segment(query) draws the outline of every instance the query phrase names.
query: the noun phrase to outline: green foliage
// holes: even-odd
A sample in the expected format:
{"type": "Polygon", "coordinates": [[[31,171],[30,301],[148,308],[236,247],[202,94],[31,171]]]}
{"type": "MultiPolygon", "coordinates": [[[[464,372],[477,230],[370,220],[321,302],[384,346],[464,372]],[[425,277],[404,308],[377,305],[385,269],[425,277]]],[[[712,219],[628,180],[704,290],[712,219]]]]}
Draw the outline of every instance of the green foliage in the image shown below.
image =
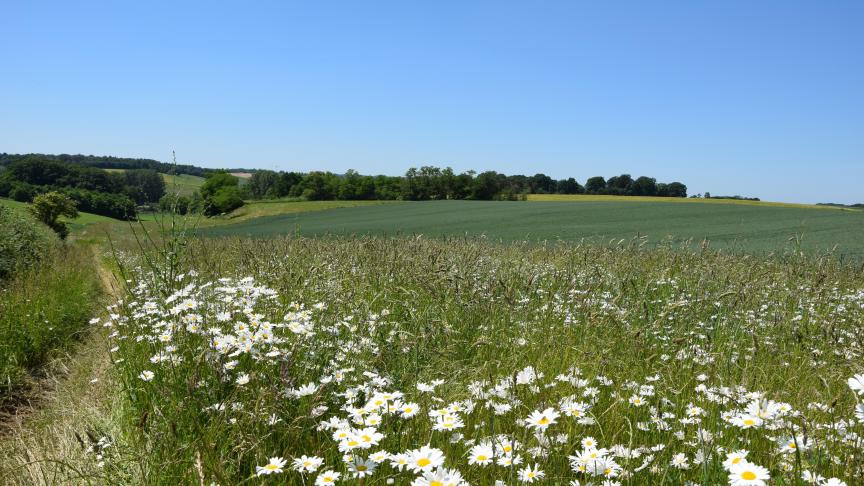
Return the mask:
{"type": "Polygon", "coordinates": [[[24,272],[33,267],[50,253],[56,242],[56,237],[43,226],[37,223],[31,216],[4,206],[0,206],[0,281],[5,280],[20,272],[24,272]]]}
{"type": "Polygon", "coordinates": [[[205,214],[211,216],[219,214],[226,214],[244,205],[239,188],[233,187],[220,187],[213,196],[205,200],[205,214]]]}
{"type": "Polygon", "coordinates": [[[184,215],[193,210],[193,203],[191,198],[177,194],[165,194],[159,201],[159,211],[166,213],[170,213],[172,212],[177,214],[184,215]]]}
{"type": "Polygon", "coordinates": [[[25,382],[28,372],[45,363],[54,351],[62,348],[82,332],[97,306],[101,290],[89,251],[73,246],[67,246],[64,252],[54,254],[42,263],[16,275],[14,279],[0,289],[0,402],[4,401],[25,382]]]}
{"type": "Polygon", "coordinates": [[[30,209],[33,215],[41,222],[56,232],[61,239],[65,239],[68,234],[68,228],[65,222],[59,219],[61,216],[73,219],[78,217],[78,213],[75,202],[66,195],[56,192],[50,192],[36,196],[30,209]]]}
{"type": "Polygon", "coordinates": [[[166,191],[166,184],[162,175],[153,170],[145,169],[136,169],[134,170],[128,170],[123,172],[126,184],[124,192],[138,204],[155,203],[159,201],[166,191]]]}
{"type": "Polygon", "coordinates": [[[61,190],[63,193],[75,200],[80,210],[86,212],[106,216],[117,219],[132,219],[137,215],[135,204],[129,197],[121,194],[115,194],[71,188],[61,190]]]}
{"type": "Polygon", "coordinates": [[[108,156],[78,155],[62,154],[57,155],[35,154],[9,154],[1,153],[0,158],[0,166],[8,165],[22,160],[34,158],[96,168],[129,170],[142,169],[169,174],[186,174],[201,177],[213,172],[213,170],[189,165],[161,162],[152,159],[126,158],[108,156]]]}
{"type": "Polygon", "coordinates": [[[643,195],[669,197],[686,197],[686,186],[680,183],[658,184],[655,179],[643,176],[635,180],[627,174],[610,178],[608,185],[603,177],[593,177],[583,186],[573,177],[557,180],[541,173],[532,176],[516,175],[510,176],[493,171],[488,171],[477,174],[470,172],[455,174],[451,168],[440,168],[432,166],[423,166],[419,168],[410,168],[403,177],[361,175],[351,169],[341,176],[328,172],[315,171],[305,174],[290,172],[256,171],[245,186],[246,196],[252,199],[300,197],[310,200],[454,200],[462,199],[485,200],[521,200],[528,194],[583,194],[643,195]]]}
{"type": "Polygon", "coordinates": [[[39,194],[50,192],[62,192],[76,201],[80,210],[120,219],[133,218],[136,214],[135,203],[157,202],[164,191],[164,183],[160,175],[148,170],[120,172],[109,172],[97,168],[80,166],[43,156],[32,155],[25,157],[17,157],[0,174],[0,197],[7,196],[22,202],[29,202],[39,194]]]}
{"type": "Polygon", "coordinates": [[[200,192],[203,199],[204,214],[210,216],[227,213],[242,206],[243,201],[239,187],[239,178],[225,172],[221,172],[212,175],[207,179],[201,187],[200,192]]]}
{"type": "Polygon", "coordinates": [[[236,177],[226,172],[219,172],[209,176],[205,181],[200,188],[200,192],[203,198],[206,199],[211,198],[221,187],[239,187],[239,179],[236,177]]]}

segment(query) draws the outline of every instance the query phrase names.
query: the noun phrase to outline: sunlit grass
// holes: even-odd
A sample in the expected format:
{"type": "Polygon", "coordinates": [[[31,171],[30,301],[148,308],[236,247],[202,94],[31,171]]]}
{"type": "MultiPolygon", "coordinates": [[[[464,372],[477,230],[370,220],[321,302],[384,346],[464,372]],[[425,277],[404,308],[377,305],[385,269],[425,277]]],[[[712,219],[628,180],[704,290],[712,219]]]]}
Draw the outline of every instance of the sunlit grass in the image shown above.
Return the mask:
{"type": "Polygon", "coordinates": [[[204,224],[220,224],[238,222],[259,217],[320,211],[339,208],[361,207],[374,206],[386,204],[399,204],[399,201],[343,201],[339,200],[329,201],[305,201],[277,199],[275,200],[256,200],[246,201],[246,204],[226,216],[210,218],[204,224]]]}

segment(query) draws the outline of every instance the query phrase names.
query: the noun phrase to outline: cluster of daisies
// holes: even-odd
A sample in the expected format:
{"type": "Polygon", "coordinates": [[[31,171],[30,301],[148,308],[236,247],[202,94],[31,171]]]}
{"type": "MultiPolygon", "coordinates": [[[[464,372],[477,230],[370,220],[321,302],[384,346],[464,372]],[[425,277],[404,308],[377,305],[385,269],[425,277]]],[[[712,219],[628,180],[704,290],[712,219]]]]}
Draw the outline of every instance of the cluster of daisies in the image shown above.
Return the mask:
{"type": "MultiPolygon", "coordinates": [[[[138,387],[160,400],[160,388],[177,379],[192,393],[205,393],[212,402],[206,410],[211,420],[225,420],[224,427],[247,427],[251,416],[278,437],[298,416],[313,418],[315,426],[307,430],[314,449],[260,451],[260,462],[249,465],[249,476],[295,475],[298,482],[328,485],[366,479],[413,486],[536,483],[613,486],[618,484],[687,483],[723,478],[731,485],[764,485],[779,477],[785,482],[799,478],[808,484],[840,486],[843,480],[823,472],[845,470],[852,478],[864,476],[862,465],[848,462],[843,452],[860,455],[859,421],[864,423],[864,404],[859,403],[851,416],[838,416],[829,405],[813,402],[803,409],[695,370],[689,385],[670,383],[658,372],[627,378],[585,372],[576,365],[553,371],[526,366],[467,382],[437,377],[408,383],[375,366],[381,346],[404,334],[386,310],[343,316],[327,315],[323,304],[283,303],[278,293],[247,278],[200,282],[192,272],[179,276],[180,289],[163,298],[151,285],[133,286],[130,299],[118,302],[103,325],[112,328],[114,362],[132,375],[138,387]],[[146,362],[127,363],[125,352],[132,348],[148,352],[146,362]],[[183,369],[199,381],[174,377],[176,369],[183,369]]],[[[693,338],[678,350],[661,328],[655,329],[661,362],[676,360],[696,370],[704,370],[715,361],[704,336],[723,322],[696,323],[693,338]]],[[[580,295],[574,290],[544,297],[552,301],[542,311],[560,314],[562,326],[579,326],[581,308],[621,317],[627,311],[609,292],[581,296],[578,305],[566,304],[580,295]]],[[[768,308],[743,317],[758,327],[768,322],[768,308]]],[[[854,393],[864,397],[864,375],[856,375],[847,382],[854,393]]],[[[677,289],[675,280],[660,280],[654,287],[677,289]]]]}

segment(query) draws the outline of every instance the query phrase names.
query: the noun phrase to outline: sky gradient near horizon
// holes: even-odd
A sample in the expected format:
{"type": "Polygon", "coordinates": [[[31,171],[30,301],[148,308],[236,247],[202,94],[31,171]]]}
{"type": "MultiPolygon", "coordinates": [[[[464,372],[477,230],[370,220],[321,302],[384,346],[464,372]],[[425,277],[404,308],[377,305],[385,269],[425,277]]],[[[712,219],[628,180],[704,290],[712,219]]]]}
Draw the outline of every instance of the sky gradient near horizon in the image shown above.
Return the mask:
{"type": "Polygon", "coordinates": [[[242,167],[287,170],[402,174],[410,166],[435,165],[467,170],[573,177],[583,183],[589,176],[627,173],[685,182],[691,193],[736,194],[786,202],[864,202],[864,1],[597,2],[219,2],[33,2],[0,3],[0,153],[76,153],[169,159],[174,149],[180,162],[212,167],[242,167]]]}

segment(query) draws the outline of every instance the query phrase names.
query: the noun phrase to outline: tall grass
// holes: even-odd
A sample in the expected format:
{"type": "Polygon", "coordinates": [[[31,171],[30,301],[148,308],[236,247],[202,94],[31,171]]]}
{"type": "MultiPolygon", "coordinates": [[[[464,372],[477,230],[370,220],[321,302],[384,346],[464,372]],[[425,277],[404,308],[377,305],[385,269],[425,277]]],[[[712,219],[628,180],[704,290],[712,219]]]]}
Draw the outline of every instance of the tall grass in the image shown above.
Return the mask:
{"type": "Polygon", "coordinates": [[[84,332],[99,302],[101,288],[89,250],[73,246],[66,246],[52,251],[39,263],[35,264],[25,271],[18,272],[14,278],[0,285],[0,404],[14,398],[20,387],[28,381],[28,376],[55,353],[84,332]]]}
{"type": "Polygon", "coordinates": [[[235,484],[248,481],[299,484],[326,483],[325,469],[362,484],[431,484],[544,482],[563,485],[572,480],[629,484],[721,484],[745,467],[764,467],[774,484],[801,484],[806,473],[855,481],[864,475],[856,394],[846,381],[860,371],[864,331],[864,276],[859,268],[797,254],[768,258],[623,246],[617,247],[512,245],[495,247],[473,239],[256,239],[199,240],[146,259],[135,249],[121,257],[131,291],[102,323],[111,328],[113,370],[121,383],[126,435],[103,439],[113,446],[99,458],[98,478],[120,481],[134,472],[138,481],[156,484],[235,484]],[[282,457],[290,460],[313,456],[306,469],[279,471],[282,457]],[[730,452],[748,451],[740,466],[724,465],[730,452]],[[433,448],[431,466],[422,461],[426,446],[433,448]],[[493,464],[480,460],[489,449],[493,464]],[[438,470],[437,450],[445,457],[438,470]]]}

